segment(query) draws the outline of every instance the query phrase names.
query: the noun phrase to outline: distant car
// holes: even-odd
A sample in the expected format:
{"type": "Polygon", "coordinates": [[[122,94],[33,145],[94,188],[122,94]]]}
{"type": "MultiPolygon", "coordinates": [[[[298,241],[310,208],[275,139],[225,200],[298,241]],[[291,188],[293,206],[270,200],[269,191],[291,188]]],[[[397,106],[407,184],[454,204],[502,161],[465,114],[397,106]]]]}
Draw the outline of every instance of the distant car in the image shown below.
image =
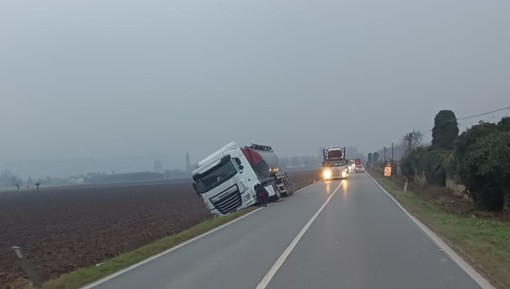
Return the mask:
{"type": "Polygon", "coordinates": [[[365,166],[363,165],[357,165],[355,169],[355,172],[358,173],[360,172],[365,173],[365,166]]]}

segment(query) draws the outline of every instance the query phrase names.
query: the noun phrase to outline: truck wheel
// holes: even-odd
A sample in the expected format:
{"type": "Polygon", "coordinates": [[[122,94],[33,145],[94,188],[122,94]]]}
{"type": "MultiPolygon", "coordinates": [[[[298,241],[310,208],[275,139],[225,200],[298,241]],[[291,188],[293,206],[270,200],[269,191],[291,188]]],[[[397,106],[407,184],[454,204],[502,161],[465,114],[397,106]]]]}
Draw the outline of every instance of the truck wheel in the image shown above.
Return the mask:
{"type": "Polygon", "coordinates": [[[281,193],[277,185],[273,183],[273,185],[272,186],[276,194],[274,197],[273,195],[273,197],[275,201],[281,199],[281,193]]]}
{"type": "Polygon", "coordinates": [[[287,192],[288,197],[289,196],[293,194],[294,192],[291,184],[289,180],[287,179],[284,180],[287,192]]]}

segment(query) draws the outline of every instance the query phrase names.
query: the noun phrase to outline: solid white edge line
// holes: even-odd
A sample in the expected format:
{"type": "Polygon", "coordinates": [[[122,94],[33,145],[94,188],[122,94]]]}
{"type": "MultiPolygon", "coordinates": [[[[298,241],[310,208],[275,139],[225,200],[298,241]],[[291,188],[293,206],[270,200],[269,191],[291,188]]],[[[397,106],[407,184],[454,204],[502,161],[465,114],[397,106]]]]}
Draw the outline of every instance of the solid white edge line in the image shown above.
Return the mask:
{"type": "Polygon", "coordinates": [[[285,250],[273,265],[256,287],[255,289],[265,289],[290,254],[317,217],[342,185],[343,181],[341,181],[335,190],[306,224],[296,236],[285,250]]]}
{"type": "Polygon", "coordinates": [[[118,276],[123,274],[136,268],[151,261],[169,253],[182,247],[188,245],[188,244],[206,236],[215,232],[225,227],[243,219],[257,212],[263,208],[259,208],[255,210],[244,215],[229,222],[211,230],[193,238],[180,244],[158,254],[150,257],[140,262],[130,266],[115,273],[99,280],[84,286],[80,289],[90,289],[118,276]]]}
{"type": "MultiPolygon", "coordinates": [[[[253,211],[248,213],[229,222],[211,230],[202,234],[182,243],[171,248],[156,255],[150,257],[146,259],[114,273],[96,281],[79,288],[82,289],[90,289],[114,278],[147,263],[180,248],[200,239],[221,229],[245,218],[257,212],[264,208],[258,208],[253,211]]],[[[314,182],[294,192],[294,194],[316,183],[314,182]]]]}
{"type": "Polygon", "coordinates": [[[386,194],[417,226],[428,235],[429,238],[441,249],[468,275],[483,289],[496,289],[491,284],[460,256],[452,249],[438,236],[431,230],[419,220],[408,212],[392,195],[381,186],[377,180],[376,180],[369,174],[372,179],[386,194]]]}

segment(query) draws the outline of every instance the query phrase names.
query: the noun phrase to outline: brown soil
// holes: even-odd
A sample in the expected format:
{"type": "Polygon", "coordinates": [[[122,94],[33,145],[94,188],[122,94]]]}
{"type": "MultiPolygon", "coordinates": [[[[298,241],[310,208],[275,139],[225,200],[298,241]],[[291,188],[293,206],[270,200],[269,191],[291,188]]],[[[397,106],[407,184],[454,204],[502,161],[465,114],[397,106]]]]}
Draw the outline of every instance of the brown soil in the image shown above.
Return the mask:
{"type": "MultiPolygon", "coordinates": [[[[27,284],[26,278],[17,261],[11,247],[20,245],[44,281],[82,267],[98,264],[104,260],[134,249],[166,236],[174,234],[199,223],[211,217],[201,198],[194,193],[190,183],[166,184],[142,184],[136,185],[93,187],[75,187],[48,189],[33,191],[0,193],[0,288],[21,288],[27,284]]],[[[288,174],[296,189],[312,182],[317,172],[296,172],[288,174]]]]}

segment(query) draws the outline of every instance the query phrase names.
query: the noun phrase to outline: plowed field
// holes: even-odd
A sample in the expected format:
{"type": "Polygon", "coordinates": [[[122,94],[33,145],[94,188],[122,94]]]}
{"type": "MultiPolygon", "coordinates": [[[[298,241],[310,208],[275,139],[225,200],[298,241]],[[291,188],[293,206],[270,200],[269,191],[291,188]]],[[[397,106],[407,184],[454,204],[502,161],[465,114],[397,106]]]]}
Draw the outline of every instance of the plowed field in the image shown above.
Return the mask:
{"type": "MultiPolygon", "coordinates": [[[[17,262],[11,247],[15,245],[24,248],[26,254],[44,280],[55,278],[64,273],[72,271],[78,268],[97,264],[104,260],[134,249],[160,238],[174,234],[210,218],[210,214],[199,197],[193,191],[190,183],[167,183],[159,184],[122,185],[98,187],[74,187],[0,193],[0,288],[15,288],[26,282],[25,276],[17,262]]],[[[318,174],[314,172],[297,172],[289,175],[296,188],[311,182],[318,174]]]]}

